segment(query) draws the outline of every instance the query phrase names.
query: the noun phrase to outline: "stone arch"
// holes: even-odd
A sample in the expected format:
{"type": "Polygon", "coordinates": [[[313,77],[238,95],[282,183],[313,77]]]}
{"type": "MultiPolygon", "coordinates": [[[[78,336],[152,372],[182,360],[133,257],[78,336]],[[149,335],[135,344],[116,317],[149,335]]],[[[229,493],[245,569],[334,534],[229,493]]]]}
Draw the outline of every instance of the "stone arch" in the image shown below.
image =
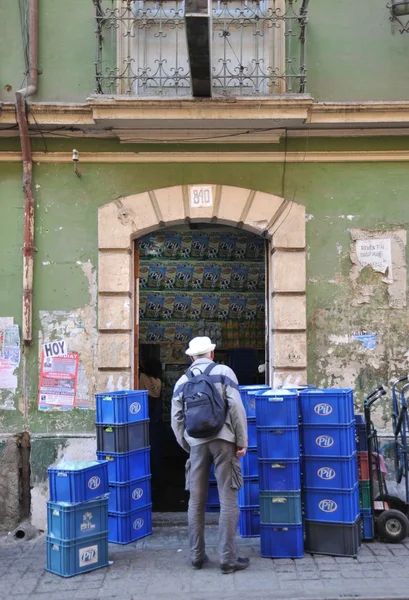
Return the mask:
{"type": "Polygon", "coordinates": [[[213,206],[192,208],[189,199],[189,186],[180,185],[145,192],[118,199],[100,207],[98,213],[98,233],[99,255],[98,280],[98,390],[132,389],[134,308],[139,289],[134,289],[133,240],[157,229],[190,222],[203,222],[223,224],[245,229],[263,236],[268,240],[266,312],[267,316],[268,379],[273,386],[287,381],[306,383],[306,296],[305,207],[269,193],[232,186],[212,185],[213,206]]]}

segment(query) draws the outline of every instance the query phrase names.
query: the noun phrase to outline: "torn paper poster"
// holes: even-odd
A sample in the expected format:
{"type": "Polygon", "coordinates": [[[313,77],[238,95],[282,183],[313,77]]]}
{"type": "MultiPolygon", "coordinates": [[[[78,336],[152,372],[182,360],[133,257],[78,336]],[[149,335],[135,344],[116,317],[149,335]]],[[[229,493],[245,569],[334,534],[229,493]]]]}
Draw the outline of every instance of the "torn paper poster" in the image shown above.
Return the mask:
{"type": "Polygon", "coordinates": [[[63,356],[67,354],[67,345],[64,339],[63,341],[56,341],[43,344],[42,348],[46,358],[50,357],[63,356]]]}
{"type": "Polygon", "coordinates": [[[374,239],[360,240],[356,240],[356,252],[358,260],[362,267],[369,265],[376,271],[383,273],[388,272],[388,276],[392,281],[392,264],[391,239],[372,238],[374,239]]]}
{"type": "Polygon", "coordinates": [[[375,334],[358,334],[352,336],[354,340],[360,341],[364,347],[373,350],[376,348],[377,339],[377,335],[375,334]]]}
{"type": "Polygon", "coordinates": [[[38,404],[40,410],[59,409],[72,409],[75,405],[79,360],[79,354],[75,353],[68,353],[64,356],[55,356],[57,357],[46,356],[43,350],[41,358],[41,363],[39,387],[38,404]]]}
{"type": "Polygon", "coordinates": [[[15,411],[16,409],[15,403],[12,397],[8,397],[10,398],[7,398],[1,402],[0,403],[0,410],[11,410],[15,411]]]}
{"type": "Polygon", "coordinates": [[[10,361],[11,366],[15,368],[19,366],[20,362],[20,342],[19,329],[18,325],[13,324],[3,330],[3,350],[2,357],[5,359],[10,361]]]}
{"type": "Polygon", "coordinates": [[[16,390],[17,386],[17,377],[14,373],[15,367],[11,364],[10,360],[0,358],[0,389],[16,390]]]}
{"type": "Polygon", "coordinates": [[[0,331],[5,329],[5,328],[13,325],[14,323],[14,318],[12,317],[0,317],[0,331]]]}
{"type": "Polygon", "coordinates": [[[18,325],[15,325],[12,317],[0,317],[0,389],[15,390],[17,387],[17,375],[15,375],[15,371],[18,367],[20,363],[20,338],[18,325]]]}
{"type": "Polygon", "coordinates": [[[350,273],[350,278],[353,284],[354,296],[351,302],[352,306],[359,306],[363,304],[370,304],[381,286],[387,285],[389,308],[400,309],[406,307],[407,301],[407,283],[406,248],[407,232],[403,230],[374,231],[355,229],[351,229],[351,251],[350,255],[352,266],[350,273]],[[361,278],[361,272],[365,267],[369,267],[376,273],[382,273],[384,277],[361,278]]]}

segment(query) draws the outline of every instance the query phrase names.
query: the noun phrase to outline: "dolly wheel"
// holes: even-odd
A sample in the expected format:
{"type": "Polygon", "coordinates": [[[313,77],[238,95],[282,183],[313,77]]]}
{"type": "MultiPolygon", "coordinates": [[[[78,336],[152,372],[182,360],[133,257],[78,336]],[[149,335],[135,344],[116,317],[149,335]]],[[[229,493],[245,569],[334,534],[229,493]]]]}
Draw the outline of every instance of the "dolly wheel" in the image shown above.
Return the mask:
{"type": "Polygon", "coordinates": [[[391,509],[390,510],[386,510],[379,515],[376,522],[378,535],[382,540],[391,543],[399,543],[408,536],[409,528],[409,520],[403,513],[397,510],[391,509]]]}

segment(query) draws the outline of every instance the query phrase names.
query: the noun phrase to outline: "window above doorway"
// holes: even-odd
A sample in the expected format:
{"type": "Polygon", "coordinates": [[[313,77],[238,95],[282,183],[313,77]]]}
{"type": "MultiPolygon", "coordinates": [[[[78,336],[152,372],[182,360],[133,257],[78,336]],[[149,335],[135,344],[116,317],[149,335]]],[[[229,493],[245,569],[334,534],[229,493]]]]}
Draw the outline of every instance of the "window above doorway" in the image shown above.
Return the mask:
{"type": "MultiPolygon", "coordinates": [[[[308,0],[212,0],[211,4],[211,85],[213,97],[246,97],[304,93],[306,85],[305,47],[308,0]]],[[[93,0],[96,11],[97,58],[96,63],[96,94],[147,97],[188,98],[193,95],[187,44],[184,0],[93,0]]]]}

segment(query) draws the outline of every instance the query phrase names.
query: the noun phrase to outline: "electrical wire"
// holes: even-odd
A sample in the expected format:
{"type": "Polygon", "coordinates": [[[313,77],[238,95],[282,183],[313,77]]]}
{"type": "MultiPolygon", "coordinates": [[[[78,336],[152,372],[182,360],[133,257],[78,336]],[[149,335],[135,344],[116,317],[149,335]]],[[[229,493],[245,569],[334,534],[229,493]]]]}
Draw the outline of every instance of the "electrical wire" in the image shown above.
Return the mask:
{"type": "MultiPolygon", "coordinates": [[[[310,136],[311,126],[311,119],[309,119],[309,124],[306,143],[304,151],[303,159],[301,163],[301,171],[297,180],[292,199],[289,203],[288,209],[286,215],[282,220],[278,219],[278,223],[277,227],[271,234],[271,236],[283,225],[288,218],[291,212],[295,202],[295,199],[301,177],[307,154],[308,150],[310,136]]],[[[286,163],[287,149],[287,144],[285,147],[285,154],[284,167],[286,163]]],[[[282,188],[284,185],[285,172],[283,168],[282,188]]],[[[286,143],[287,141],[287,128],[286,130],[286,143]]],[[[285,194],[282,194],[283,199],[285,194]]],[[[307,111],[310,112],[311,108],[307,111]]]]}
{"type": "MultiPolygon", "coordinates": [[[[163,139],[145,138],[140,138],[135,142],[128,142],[131,143],[135,143],[139,142],[144,143],[164,143],[168,144],[173,143],[188,143],[198,141],[207,141],[210,143],[214,140],[228,138],[232,138],[257,133],[266,133],[272,131],[277,131],[277,128],[258,128],[229,134],[214,135],[211,137],[196,137],[187,139],[183,138],[175,139],[170,142],[164,142],[163,139]]],[[[56,137],[73,138],[69,133],[81,132],[81,129],[69,128],[64,127],[53,129],[40,129],[37,125],[39,134],[41,132],[45,134],[49,133],[56,137]],[[68,135],[65,135],[61,132],[67,132],[68,135]]],[[[38,133],[33,131],[29,133],[34,135],[38,133]]],[[[35,118],[32,111],[31,112],[35,121],[35,118]]],[[[269,142],[261,142],[261,144],[269,142]]]]}
{"type": "Polygon", "coordinates": [[[296,186],[294,190],[293,198],[292,200],[294,201],[301,177],[302,172],[304,168],[306,157],[308,150],[310,137],[311,127],[311,115],[310,113],[312,109],[311,106],[308,110],[309,122],[307,137],[304,153],[303,159],[301,165],[301,170],[299,178],[298,178],[296,186]]]}
{"type": "Polygon", "coordinates": [[[46,153],[48,153],[48,150],[45,138],[42,131],[39,126],[37,122],[34,114],[32,110],[31,109],[31,112],[29,107],[28,111],[32,113],[31,114],[33,118],[38,131],[41,135],[43,141],[45,152],[46,153]]]}

